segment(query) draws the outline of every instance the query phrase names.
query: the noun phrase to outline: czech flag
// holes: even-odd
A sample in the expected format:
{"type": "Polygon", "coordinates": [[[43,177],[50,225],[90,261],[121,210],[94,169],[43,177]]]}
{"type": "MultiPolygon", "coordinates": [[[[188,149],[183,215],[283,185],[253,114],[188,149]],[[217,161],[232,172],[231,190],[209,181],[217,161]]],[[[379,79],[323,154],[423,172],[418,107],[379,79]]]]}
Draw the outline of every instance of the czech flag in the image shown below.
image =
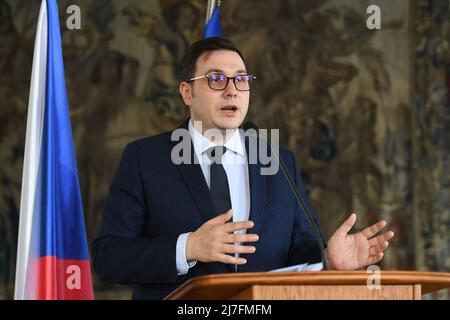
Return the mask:
{"type": "Polygon", "coordinates": [[[56,0],[42,0],[36,35],[30,90],[22,183],[15,289],[15,299],[94,299],[83,211],[66,92],[59,20],[56,0]]]}
{"type": "Polygon", "coordinates": [[[204,38],[213,37],[221,37],[222,35],[221,27],[220,14],[220,1],[218,1],[216,7],[215,7],[211,16],[207,22],[204,29],[204,38]]]}

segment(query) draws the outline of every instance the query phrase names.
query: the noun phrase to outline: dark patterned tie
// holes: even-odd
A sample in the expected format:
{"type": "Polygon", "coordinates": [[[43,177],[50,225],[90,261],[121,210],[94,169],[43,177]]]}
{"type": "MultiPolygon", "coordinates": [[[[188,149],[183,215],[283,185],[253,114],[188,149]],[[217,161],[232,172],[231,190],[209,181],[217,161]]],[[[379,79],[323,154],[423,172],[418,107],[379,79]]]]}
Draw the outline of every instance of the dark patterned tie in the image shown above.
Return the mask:
{"type": "MultiPolygon", "coordinates": [[[[222,214],[228,211],[231,207],[231,203],[229,187],[227,176],[222,164],[222,158],[223,154],[227,151],[226,147],[222,146],[218,146],[209,148],[206,152],[211,161],[210,170],[210,190],[212,197],[214,203],[218,211],[217,214],[222,214]]],[[[234,265],[234,272],[238,271],[237,265],[234,265]]],[[[234,256],[238,256],[238,254],[234,254],[234,256]]]]}
{"type": "Polygon", "coordinates": [[[222,146],[215,147],[209,148],[206,152],[211,161],[210,170],[210,190],[212,198],[217,210],[217,214],[222,214],[227,212],[231,207],[231,203],[229,187],[227,176],[222,164],[222,158],[223,154],[227,151],[226,147],[222,146]]]}

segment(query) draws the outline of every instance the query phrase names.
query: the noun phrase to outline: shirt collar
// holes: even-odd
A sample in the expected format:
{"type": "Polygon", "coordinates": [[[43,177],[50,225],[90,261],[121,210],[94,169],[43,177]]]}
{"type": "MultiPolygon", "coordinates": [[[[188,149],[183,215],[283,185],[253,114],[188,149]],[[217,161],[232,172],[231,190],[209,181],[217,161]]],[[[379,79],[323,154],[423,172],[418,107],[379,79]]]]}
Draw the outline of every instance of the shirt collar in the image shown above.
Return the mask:
{"type": "MultiPolygon", "coordinates": [[[[190,118],[188,126],[189,132],[193,140],[194,149],[198,157],[211,147],[215,147],[216,145],[208,139],[201,134],[200,132],[195,129],[192,123],[192,118],[190,118]]],[[[230,139],[226,142],[224,146],[229,150],[233,151],[241,156],[244,156],[244,151],[243,142],[240,130],[236,129],[230,139]]]]}

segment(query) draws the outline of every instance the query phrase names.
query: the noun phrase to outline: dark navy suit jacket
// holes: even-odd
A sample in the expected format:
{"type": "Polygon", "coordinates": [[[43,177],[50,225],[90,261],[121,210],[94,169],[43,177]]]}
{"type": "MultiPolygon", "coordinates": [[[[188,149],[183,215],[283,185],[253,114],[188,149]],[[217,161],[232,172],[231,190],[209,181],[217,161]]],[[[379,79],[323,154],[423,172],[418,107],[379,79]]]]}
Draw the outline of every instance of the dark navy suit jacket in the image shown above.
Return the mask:
{"type": "MultiPolygon", "coordinates": [[[[217,215],[210,193],[199,164],[185,164],[175,165],[171,160],[171,150],[177,142],[170,141],[172,131],[139,140],[127,145],[110,187],[104,208],[100,235],[93,241],[92,248],[93,265],[96,272],[104,281],[125,284],[136,284],[133,299],[162,299],[188,279],[203,275],[234,272],[234,266],[221,263],[205,263],[199,262],[185,275],[178,277],[176,263],[176,242],[180,234],[194,231],[207,221],[217,215]]],[[[260,170],[263,164],[248,164],[250,188],[250,218],[254,223],[254,228],[246,232],[259,234],[259,241],[252,244],[256,246],[256,253],[241,255],[247,259],[247,264],[239,266],[238,272],[257,272],[266,271],[306,262],[311,263],[321,261],[320,253],[313,232],[280,170],[274,175],[261,175],[260,170]]],[[[299,189],[303,194],[303,188],[293,153],[286,149],[280,147],[280,155],[285,162],[299,189]]],[[[188,129],[187,120],[180,128],[188,129]]],[[[249,149],[246,139],[247,155],[249,149]]]]}

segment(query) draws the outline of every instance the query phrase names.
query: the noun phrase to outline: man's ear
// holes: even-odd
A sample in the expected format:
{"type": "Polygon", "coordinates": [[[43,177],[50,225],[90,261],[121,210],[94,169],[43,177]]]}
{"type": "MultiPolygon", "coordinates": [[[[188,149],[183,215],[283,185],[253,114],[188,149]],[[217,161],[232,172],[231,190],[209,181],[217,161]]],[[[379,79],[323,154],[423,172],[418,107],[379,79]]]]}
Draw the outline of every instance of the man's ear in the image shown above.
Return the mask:
{"type": "Polygon", "coordinates": [[[182,98],[184,102],[187,106],[190,106],[192,101],[192,87],[186,82],[181,82],[179,86],[179,91],[182,98]]]}

